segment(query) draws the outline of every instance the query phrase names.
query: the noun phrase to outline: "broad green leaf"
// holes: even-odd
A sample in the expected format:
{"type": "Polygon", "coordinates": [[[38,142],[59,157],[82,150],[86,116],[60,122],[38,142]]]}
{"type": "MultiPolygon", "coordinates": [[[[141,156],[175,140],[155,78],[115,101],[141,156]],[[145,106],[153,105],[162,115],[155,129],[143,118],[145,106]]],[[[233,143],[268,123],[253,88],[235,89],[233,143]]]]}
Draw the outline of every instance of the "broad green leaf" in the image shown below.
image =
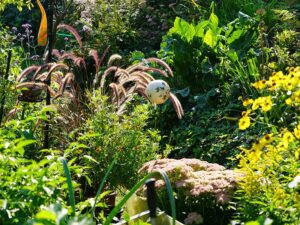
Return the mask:
{"type": "Polygon", "coordinates": [[[44,210],[44,211],[39,212],[36,216],[37,219],[44,219],[52,221],[56,221],[56,216],[54,212],[52,212],[44,210]]]}
{"type": "Polygon", "coordinates": [[[210,21],[205,20],[207,21],[203,21],[197,24],[197,26],[195,28],[195,35],[196,37],[200,37],[203,38],[204,36],[205,28],[208,26],[209,22],[210,21]]]}
{"type": "Polygon", "coordinates": [[[43,107],[41,111],[40,110],[41,113],[46,112],[57,112],[57,108],[53,105],[51,105],[43,107]]]}
{"type": "Polygon", "coordinates": [[[244,225],[260,225],[260,223],[256,221],[250,221],[252,222],[248,222],[244,225]]]}
{"type": "Polygon", "coordinates": [[[217,16],[213,13],[211,13],[210,18],[211,23],[215,29],[216,27],[217,29],[219,21],[217,16]]]}
{"type": "Polygon", "coordinates": [[[244,31],[240,29],[241,30],[237,30],[232,33],[227,39],[227,43],[230,44],[234,42],[235,40],[239,39],[244,32],[244,31]]]}
{"type": "Polygon", "coordinates": [[[193,25],[178,17],[175,19],[174,26],[170,31],[171,35],[173,33],[175,33],[179,35],[183,38],[187,40],[189,42],[194,38],[195,34],[195,29],[193,25]]]}
{"type": "Polygon", "coordinates": [[[238,59],[239,59],[237,54],[236,51],[231,50],[229,51],[228,52],[228,57],[234,62],[238,61],[238,59]]]}
{"type": "Polygon", "coordinates": [[[35,143],[37,142],[34,140],[23,140],[21,141],[16,145],[15,150],[21,155],[23,155],[25,150],[24,151],[24,147],[35,143]]]}
{"type": "Polygon", "coordinates": [[[213,31],[214,30],[210,29],[205,33],[204,39],[204,43],[208,45],[209,47],[214,48],[216,45],[216,36],[213,31]]]}

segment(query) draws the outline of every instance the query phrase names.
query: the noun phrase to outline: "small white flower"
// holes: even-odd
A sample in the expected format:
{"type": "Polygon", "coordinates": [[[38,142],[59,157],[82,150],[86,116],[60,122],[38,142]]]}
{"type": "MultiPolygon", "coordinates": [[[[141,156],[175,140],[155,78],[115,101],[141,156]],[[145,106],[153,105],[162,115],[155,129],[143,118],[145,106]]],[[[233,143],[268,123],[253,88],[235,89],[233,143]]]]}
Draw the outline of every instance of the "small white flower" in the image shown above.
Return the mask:
{"type": "Polygon", "coordinates": [[[9,142],[5,142],[4,147],[6,149],[9,147],[10,143],[9,142]]]}
{"type": "Polygon", "coordinates": [[[293,181],[288,184],[288,187],[291,188],[295,188],[299,185],[300,181],[300,176],[296,176],[293,180],[293,181]]]}

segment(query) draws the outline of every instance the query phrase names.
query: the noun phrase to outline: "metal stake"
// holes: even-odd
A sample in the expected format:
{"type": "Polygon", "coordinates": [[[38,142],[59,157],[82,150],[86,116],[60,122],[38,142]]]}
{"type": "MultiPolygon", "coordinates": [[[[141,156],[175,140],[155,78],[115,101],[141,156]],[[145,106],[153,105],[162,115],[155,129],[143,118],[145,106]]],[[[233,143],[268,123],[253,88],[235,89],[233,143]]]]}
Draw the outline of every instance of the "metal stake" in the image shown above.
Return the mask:
{"type": "MultiPolygon", "coordinates": [[[[53,36],[54,38],[53,31],[53,23],[54,5],[54,1],[56,0],[49,0],[49,4],[48,23],[48,36],[49,40],[48,45],[48,53],[46,61],[46,63],[50,63],[52,60],[53,40],[54,42],[53,36]]],[[[45,130],[44,129],[45,135],[44,144],[44,148],[48,149],[49,147],[49,140],[50,126],[49,121],[46,121],[45,130]]],[[[50,105],[51,103],[51,96],[49,90],[47,90],[46,101],[46,105],[50,105]]],[[[46,83],[49,87],[51,84],[51,77],[50,75],[46,83]]],[[[49,112],[47,112],[47,116],[49,119],[50,115],[49,112]]]]}
{"type": "Polygon", "coordinates": [[[152,225],[156,225],[156,199],[155,184],[155,180],[153,177],[145,182],[145,184],[147,187],[147,193],[146,191],[148,207],[150,212],[149,214],[150,216],[150,221],[152,225]]]}

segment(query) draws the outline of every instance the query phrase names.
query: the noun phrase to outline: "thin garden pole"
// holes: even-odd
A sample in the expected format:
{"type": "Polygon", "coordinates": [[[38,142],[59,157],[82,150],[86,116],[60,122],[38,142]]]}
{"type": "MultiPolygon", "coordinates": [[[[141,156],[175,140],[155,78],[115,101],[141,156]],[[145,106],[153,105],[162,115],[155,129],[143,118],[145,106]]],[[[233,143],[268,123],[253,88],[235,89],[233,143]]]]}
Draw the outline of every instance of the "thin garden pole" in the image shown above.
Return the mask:
{"type": "Polygon", "coordinates": [[[4,86],[3,87],[1,103],[0,114],[0,123],[1,125],[4,113],[4,108],[6,96],[5,91],[5,86],[6,86],[5,84],[8,79],[10,68],[12,54],[12,50],[10,50],[8,51],[7,62],[6,69],[5,73],[3,77],[4,86]]]}
{"type": "MultiPolygon", "coordinates": [[[[48,36],[49,40],[48,45],[48,53],[46,61],[46,63],[48,63],[52,62],[52,54],[54,37],[53,32],[53,23],[54,5],[54,1],[56,0],[48,0],[49,4],[48,23],[48,36]]],[[[45,130],[44,129],[45,135],[44,144],[44,148],[48,149],[49,147],[49,141],[50,125],[49,121],[46,121],[45,130]]],[[[46,105],[50,105],[51,103],[51,96],[49,90],[47,89],[46,101],[46,105]]],[[[46,79],[46,83],[49,87],[51,84],[51,77],[50,75],[47,81],[46,79]]],[[[47,114],[48,120],[50,116],[49,112],[48,111],[47,114]]]]}

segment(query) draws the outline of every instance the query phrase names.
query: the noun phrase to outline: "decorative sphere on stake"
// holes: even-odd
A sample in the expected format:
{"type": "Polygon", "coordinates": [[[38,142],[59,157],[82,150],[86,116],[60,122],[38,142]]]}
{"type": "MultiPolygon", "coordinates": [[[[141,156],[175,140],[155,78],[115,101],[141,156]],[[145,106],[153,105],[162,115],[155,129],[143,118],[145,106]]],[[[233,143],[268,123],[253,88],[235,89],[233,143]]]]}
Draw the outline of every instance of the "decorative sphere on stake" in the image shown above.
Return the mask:
{"type": "Polygon", "coordinates": [[[146,88],[146,94],[151,103],[156,104],[162,104],[169,98],[170,94],[170,88],[169,86],[165,81],[161,80],[154,80],[149,83],[146,88]]]}

